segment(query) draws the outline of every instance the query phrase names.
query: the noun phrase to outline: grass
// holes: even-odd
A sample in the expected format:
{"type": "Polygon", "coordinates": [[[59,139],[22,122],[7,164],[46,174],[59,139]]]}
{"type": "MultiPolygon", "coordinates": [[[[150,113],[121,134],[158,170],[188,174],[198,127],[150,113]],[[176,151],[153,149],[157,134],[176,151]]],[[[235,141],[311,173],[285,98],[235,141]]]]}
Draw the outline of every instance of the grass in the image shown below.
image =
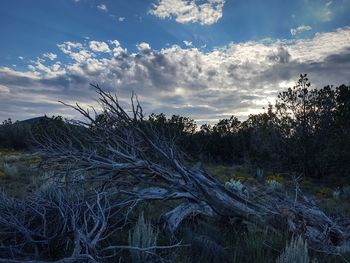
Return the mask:
{"type": "Polygon", "coordinates": [[[4,191],[15,197],[25,197],[26,193],[29,191],[32,186],[32,178],[40,175],[44,171],[39,171],[36,165],[33,164],[33,159],[38,160],[39,157],[27,153],[15,151],[10,149],[0,149],[0,188],[4,191]]]}
{"type": "MultiPolygon", "coordinates": [[[[159,227],[161,222],[159,215],[163,212],[169,210],[169,204],[175,207],[180,201],[169,202],[166,207],[162,201],[154,201],[154,202],[141,205],[130,214],[130,220],[126,225],[123,233],[113,236],[113,242],[117,244],[131,244],[145,246],[156,245],[167,245],[176,243],[180,241],[187,244],[193,244],[192,248],[181,248],[164,252],[156,251],[170,262],[179,263],[193,263],[197,262],[208,263],[223,263],[230,262],[237,263],[250,262],[275,263],[286,249],[286,244],[293,242],[283,222],[279,222],[279,229],[286,229],[282,231],[277,231],[263,225],[253,224],[248,225],[238,220],[232,223],[226,218],[208,218],[194,215],[184,221],[175,236],[170,235],[159,227]]],[[[36,166],[40,161],[39,157],[9,150],[0,151],[0,185],[3,190],[17,197],[24,197],[31,189],[45,187],[45,174],[48,170],[39,170],[36,166]]],[[[332,216],[342,215],[350,216],[350,207],[347,195],[350,195],[350,188],[345,186],[344,194],[337,199],[332,198],[333,189],[324,187],[312,181],[303,180],[301,184],[302,189],[309,195],[314,195],[317,203],[328,214],[332,216]]],[[[259,184],[256,179],[255,174],[243,166],[232,167],[220,165],[208,168],[209,172],[223,182],[227,182],[231,179],[245,184],[262,187],[268,187],[259,184]]],[[[311,251],[310,258],[316,258],[319,263],[329,263],[342,262],[340,257],[315,253],[311,251]]],[[[122,251],[118,262],[132,262],[139,262],[146,255],[122,251]]],[[[272,175],[267,173],[266,177],[288,187],[288,179],[277,175],[272,175]]],[[[350,255],[343,256],[350,261],[350,255]]]]}

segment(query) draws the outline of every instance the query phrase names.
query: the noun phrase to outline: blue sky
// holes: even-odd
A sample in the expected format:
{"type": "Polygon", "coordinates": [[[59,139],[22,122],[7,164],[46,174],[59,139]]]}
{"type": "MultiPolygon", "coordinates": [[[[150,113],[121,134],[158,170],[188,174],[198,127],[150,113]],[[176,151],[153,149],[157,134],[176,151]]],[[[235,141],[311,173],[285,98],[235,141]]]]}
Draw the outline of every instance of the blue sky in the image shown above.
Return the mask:
{"type": "Polygon", "coordinates": [[[315,86],[331,84],[349,83],[350,61],[350,0],[317,1],[307,0],[286,1],[278,0],[148,0],[98,0],[51,0],[1,0],[0,5],[0,84],[0,120],[8,118],[21,119],[47,114],[61,114],[72,118],[75,114],[58,104],[57,100],[77,101],[85,105],[94,105],[94,94],[88,83],[98,83],[107,90],[117,91],[126,104],[131,91],[137,91],[147,112],[161,112],[187,115],[200,122],[213,122],[233,114],[244,120],[251,113],[259,112],[266,102],[272,102],[279,91],[293,84],[300,73],[309,73],[315,86]]]}

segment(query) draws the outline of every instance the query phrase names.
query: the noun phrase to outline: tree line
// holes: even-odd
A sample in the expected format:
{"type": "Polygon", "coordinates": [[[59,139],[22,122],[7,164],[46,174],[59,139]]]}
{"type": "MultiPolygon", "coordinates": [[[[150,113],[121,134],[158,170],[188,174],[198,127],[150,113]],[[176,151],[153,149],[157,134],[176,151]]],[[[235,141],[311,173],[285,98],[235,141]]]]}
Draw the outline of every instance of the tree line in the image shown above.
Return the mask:
{"type": "MultiPolygon", "coordinates": [[[[349,176],[350,169],[350,85],[341,85],[337,87],[327,86],[319,89],[312,88],[306,74],[302,74],[294,87],[279,93],[274,105],[269,104],[263,113],[249,115],[247,120],[241,121],[235,116],[220,120],[214,125],[205,124],[198,127],[194,120],[188,117],[176,115],[168,117],[163,114],[151,114],[148,119],[155,129],[171,140],[181,148],[189,160],[215,163],[236,164],[248,164],[255,167],[277,172],[294,172],[308,176],[320,177],[331,176],[349,176]]],[[[11,120],[4,121],[0,128],[0,147],[5,147],[19,149],[27,149],[31,147],[30,139],[33,133],[41,132],[45,129],[52,129],[52,124],[63,125],[64,120],[60,117],[42,118],[33,124],[17,122],[13,124],[11,120]]],[[[104,122],[103,114],[98,116],[100,122],[104,122]]]]}

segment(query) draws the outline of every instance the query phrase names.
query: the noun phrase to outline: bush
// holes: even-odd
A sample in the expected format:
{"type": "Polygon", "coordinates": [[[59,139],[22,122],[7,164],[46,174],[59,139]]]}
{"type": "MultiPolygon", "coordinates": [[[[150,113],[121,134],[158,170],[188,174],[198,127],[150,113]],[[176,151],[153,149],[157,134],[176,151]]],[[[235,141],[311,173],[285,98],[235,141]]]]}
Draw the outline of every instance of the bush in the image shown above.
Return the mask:
{"type": "Polygon", "coordinates": [[[248,194],[248,192],[245,186],[238,180],[231,179],[225,183],[225,187],[226,187],[234,191],[243,196],[247,196],[248,194]]]}
{"type": "Polygon", "coordinates": [[[277,181],[273,180],[269,180],[268,179],[267,184],[268,189],[274,191],[279,190],[283,190],[284,188],[283,184],[277,181]]]}

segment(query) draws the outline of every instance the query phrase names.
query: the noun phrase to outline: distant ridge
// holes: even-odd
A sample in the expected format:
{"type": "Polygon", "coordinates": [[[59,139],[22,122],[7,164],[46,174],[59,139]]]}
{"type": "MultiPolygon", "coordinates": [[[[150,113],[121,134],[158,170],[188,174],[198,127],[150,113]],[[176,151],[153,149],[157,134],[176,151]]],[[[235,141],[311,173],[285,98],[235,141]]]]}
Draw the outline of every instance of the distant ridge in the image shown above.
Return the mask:
{"type": "Polygon", "coordinates": [[[18,122],[19,124],[32,125],[37,124],[42,120],[46,120],[50,119],[46,116],[38,116],[40,117],[36,117],[24,120],[18,122]]]}

